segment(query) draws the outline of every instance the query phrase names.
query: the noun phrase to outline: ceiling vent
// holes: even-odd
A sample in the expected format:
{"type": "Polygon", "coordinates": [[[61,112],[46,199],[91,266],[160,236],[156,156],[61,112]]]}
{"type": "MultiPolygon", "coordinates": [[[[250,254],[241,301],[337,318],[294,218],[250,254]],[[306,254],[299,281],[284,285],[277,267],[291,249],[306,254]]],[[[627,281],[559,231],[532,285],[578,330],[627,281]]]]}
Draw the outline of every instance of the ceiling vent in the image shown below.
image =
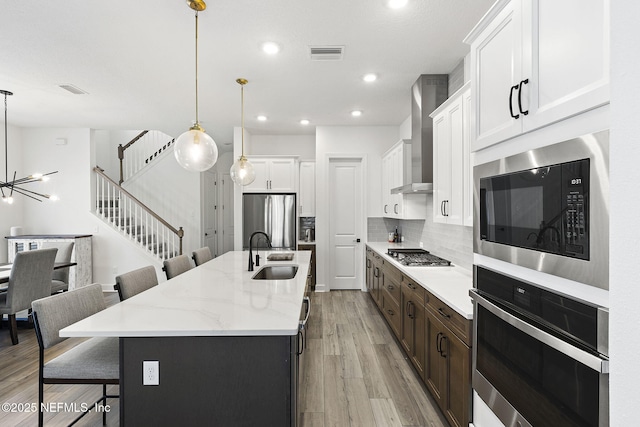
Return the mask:
{"type": "Polygon", "coordinates": [[[336,61],[342,60],[344,55],[344,46],[309,46],[310,50],[310,56],[311,60],[316,61],[323,61],[327,60],[336,61]]]}
{"type": "Polygon", "coordinates": [[[78,95],[87,94],[89,93],[73,85],[69,84],[60,84],[59,87],[72,93],[73,94],[78,95]]]}

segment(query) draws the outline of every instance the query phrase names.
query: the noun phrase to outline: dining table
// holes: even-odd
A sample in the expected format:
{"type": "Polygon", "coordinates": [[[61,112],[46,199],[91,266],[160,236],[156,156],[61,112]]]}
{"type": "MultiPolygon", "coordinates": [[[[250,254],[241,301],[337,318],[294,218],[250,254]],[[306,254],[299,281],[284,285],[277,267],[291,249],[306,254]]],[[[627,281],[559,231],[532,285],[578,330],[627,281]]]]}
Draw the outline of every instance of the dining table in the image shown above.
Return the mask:
{"type": "MultiPolygon", "coordinates": [[[[6,291],[8,286],[9,277],[12,269],[12,264],[8,263],[9,264],[0,264],[0,293],[6,291]]],[[[55,262],[53,269],[58,269],[72,267],[78,264],[75,262],[55,262]]]]}

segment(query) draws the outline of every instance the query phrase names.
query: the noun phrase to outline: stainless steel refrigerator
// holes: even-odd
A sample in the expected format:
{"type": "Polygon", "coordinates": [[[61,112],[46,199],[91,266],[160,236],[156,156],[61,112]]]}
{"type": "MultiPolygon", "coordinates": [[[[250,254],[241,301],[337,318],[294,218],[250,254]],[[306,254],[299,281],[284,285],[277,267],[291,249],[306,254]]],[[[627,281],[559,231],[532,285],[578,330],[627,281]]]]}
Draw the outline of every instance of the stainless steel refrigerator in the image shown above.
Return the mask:
{"type": "MultiPolygon", "coordinates": [[[[289,194],[243,193],[243,249],[248,249],[251,234],[256,231],[265,231],[269,236],[273,248],[295,250],[297,241],[296,226],[296,194],[289,194]]],[[[267,248],[266,244],[262,236],[254,236],[254,247],[267,248]]]]}

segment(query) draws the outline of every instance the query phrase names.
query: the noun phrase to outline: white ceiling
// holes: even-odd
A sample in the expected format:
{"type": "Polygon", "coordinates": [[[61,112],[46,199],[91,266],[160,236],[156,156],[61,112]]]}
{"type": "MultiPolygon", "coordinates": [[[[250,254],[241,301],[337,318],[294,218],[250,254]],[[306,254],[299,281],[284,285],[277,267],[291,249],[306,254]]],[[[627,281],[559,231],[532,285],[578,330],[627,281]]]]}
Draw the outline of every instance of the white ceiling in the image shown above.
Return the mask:
{"type": "MultiPolygon", "coordinates": [[[[412,0],[401,10],[388,9],[381,0],[209,0],[207,9],[199,14],[199,122],[220,145],[231,143],[233,126],[240,126],[240,87],[235,81],[239,76],[250,80],[245,89],[245,127],[255,134],[314,134],[316,125],[399,125],[410,113],[410,87],[420,74],[449,73],[469,51],[461,41],[489,8],[494,0],[412,0]],[[310,61],[309,45],[340,45],[346,47],[343,61],[310,61]],[[275,41],[283,48],[277,56],[266,56],[259,48],[264,41],[275,41]],[[375,83],[364,83],[361,77],[370,71],[380,76],[375,83]],[[363,110],[360,118],[351,117],[350,110],[363,110]],[[266,114],[268,122],[257,122],[256,115],[266,114]],[[298,122],[307,117],[312,123],[305,128],[298,122]]],[[[82,127],[126,130],[157,129],[175,137],[189,128],[195,118],[195,15],[183,0],[92,1],[82,0],[34,0],[30,1],[2,1],[0,8],[0,88],[14,92],[8,101],[9,124],[24,127],[82,127]],[[89,93],[76,96],[58,87],[70,83],[89,93]]]]}

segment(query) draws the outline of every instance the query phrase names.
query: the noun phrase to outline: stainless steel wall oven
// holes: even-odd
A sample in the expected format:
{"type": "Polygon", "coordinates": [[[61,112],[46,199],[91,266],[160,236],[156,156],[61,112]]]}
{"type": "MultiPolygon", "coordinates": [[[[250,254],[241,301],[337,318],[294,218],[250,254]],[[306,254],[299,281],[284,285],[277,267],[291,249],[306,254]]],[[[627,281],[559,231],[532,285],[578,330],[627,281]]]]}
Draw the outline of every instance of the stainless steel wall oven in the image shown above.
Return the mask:
{"type": "Polygon", "coordinates": [[[551,145],[474,167],[474,191],[475,205],[474,228],[474,252],[494,258],[608,290],[609,236],[609,134],[608,130],[551,145]]]}
{"type": "Polygon", "coordinates": [[[608,310],[543,289],[534,285],[480,266],[474,266],[475,289],[470,291],[474,304],[473,387],[478,394],[506,426],[594,426],[601,427],[609,425],[608,324],[608,310]]]}

